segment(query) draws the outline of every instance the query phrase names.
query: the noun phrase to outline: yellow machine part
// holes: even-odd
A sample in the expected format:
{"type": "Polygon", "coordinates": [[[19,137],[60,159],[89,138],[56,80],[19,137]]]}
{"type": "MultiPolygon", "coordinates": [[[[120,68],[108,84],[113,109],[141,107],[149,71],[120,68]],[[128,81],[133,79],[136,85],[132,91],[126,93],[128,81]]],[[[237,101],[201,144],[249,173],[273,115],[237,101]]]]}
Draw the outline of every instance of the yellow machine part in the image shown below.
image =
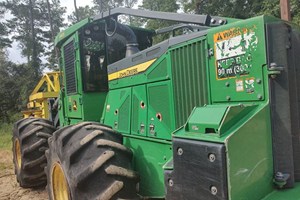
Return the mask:
{"type": "Polygon", "coordinates": [[[59,77],[60,73],[58,72],[50,72],[43,75],[43,76],[38,83],[34,89],[29,97],[29,101],[27,105],[27,110],[23,111],[22,111],[24,118],[32,117],[49,119],[49,112],[48,99],[51,98],[57,98],[59,94],[60,86],[59,81],[59,77]]]}

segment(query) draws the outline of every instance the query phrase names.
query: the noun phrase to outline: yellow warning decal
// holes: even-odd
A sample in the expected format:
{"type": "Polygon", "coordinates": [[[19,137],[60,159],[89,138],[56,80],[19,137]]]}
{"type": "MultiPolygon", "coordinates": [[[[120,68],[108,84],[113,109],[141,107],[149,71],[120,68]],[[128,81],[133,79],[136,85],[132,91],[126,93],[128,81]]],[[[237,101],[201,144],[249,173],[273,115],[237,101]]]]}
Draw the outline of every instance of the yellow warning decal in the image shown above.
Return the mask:
{"type": "Polygon", "coordinates": [[[231,28],[231,29],[223,31],[224,32],[221,32],[214,34],[214,42],[218,42],[230,39],[243,34],[247,33],[249,30],[246,28],[231,28]]]}
{"type": "Polygon", "coordinates": [[[124,69],[113,73],[108,75],[108,79],[109,81],[113,80],[130,76],[134,75],[147,70],[156,59],[152,59],[152,60],[136,65],[129,68],[124,69]]]}

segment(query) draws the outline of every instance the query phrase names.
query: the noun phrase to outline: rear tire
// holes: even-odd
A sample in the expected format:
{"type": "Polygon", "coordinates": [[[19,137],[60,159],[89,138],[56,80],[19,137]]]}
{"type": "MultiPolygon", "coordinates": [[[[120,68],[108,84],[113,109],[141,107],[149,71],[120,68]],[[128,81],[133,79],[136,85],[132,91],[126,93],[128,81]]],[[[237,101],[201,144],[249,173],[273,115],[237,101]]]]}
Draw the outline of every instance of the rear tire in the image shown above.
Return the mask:
{"type": "Polygon", "coordinates": [[[37,118],[25,118],[15,123],[13,131],[13,136],[12,140],[13,144],[13,159],[17,181],[18,181],[20,186],[26,188],[42,186],[46,184],[46,175],[44,171],[46,164],[45,150],[48,149],[48,145],[47,141],[48,139],[56,129],[51,122],[45,119],[37,118]]]}
{"type": "Polygon", "coordinates": [[[78,124],[65,127],[55,132],[49,140],[49,149],[46,153],[48,164],[45,170],[47,174],[48,182],[47,188],[50,200],[92,200],[97,199],[101,200],[120,199],[138,199],[136,188],[139,177],[136,172],[132,171],[131,163],[133,154],[130,149],[122,145],[123,140],[122,135],[114,131],[110,128],[94,122],[83,122],[78,124]]]}

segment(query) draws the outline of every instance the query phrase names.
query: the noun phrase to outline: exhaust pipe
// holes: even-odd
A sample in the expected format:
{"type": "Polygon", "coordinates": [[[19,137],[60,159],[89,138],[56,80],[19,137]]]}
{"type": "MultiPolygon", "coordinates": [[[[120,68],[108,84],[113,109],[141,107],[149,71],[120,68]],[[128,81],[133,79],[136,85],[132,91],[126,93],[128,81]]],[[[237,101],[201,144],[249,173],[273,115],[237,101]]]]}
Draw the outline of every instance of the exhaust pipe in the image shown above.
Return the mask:
{"type": "Polygon", "coordinates": [[[119,23],[114,19],[110,18],[112,19],[108,19],[105,24],[105,31],[107,36],[111,37],[116,33],[117,33],[125,37],[127,43],[126,46],[126,57],[128,57],[134,54],[139,52],[137,39],[135,34],[132,29],[125,25],[119,23]]]}

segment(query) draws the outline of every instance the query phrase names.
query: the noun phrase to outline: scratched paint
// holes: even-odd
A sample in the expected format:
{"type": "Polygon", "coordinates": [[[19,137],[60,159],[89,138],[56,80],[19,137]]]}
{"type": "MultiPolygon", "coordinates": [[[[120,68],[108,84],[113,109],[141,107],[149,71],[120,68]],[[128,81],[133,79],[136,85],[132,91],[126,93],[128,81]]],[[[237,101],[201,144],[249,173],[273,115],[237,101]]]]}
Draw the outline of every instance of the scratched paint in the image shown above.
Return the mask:
{"type": "Polygon", "coordinates": [[[215,51],[217,74],[217,79],[231,78],[249,74],[251,70],[252,66],[252,54],[257,48],[259,42],[255,32],[253,29],[244,29],[239,32],[237,31],[231,30],[234,34],[224,39],[227,35],[223,33],[223,37],[220,33],[215,34],[215,38],[217,38],[215,44],[215,51]]]}

